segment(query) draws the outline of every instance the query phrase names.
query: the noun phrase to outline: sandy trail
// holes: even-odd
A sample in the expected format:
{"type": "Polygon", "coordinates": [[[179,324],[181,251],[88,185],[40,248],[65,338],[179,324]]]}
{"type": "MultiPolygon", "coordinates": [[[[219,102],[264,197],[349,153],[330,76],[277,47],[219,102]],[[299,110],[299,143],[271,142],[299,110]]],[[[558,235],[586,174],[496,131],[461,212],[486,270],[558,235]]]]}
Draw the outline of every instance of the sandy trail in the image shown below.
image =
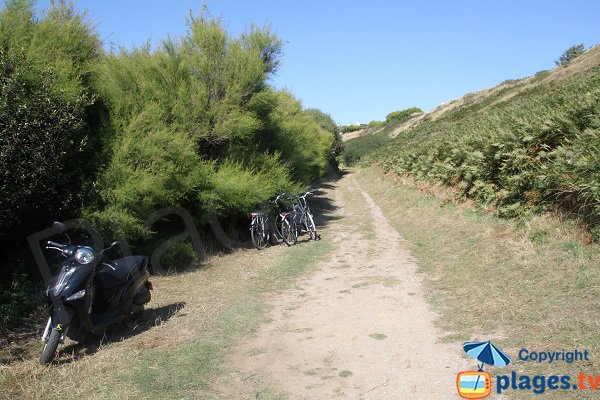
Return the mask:
{"type": "Polygon", "coordinates": [[[234,352],[232,364],[247,376],[254,376],[275,389],[285,391],[291,399],[451,399],[458,398],[455,387],[456,372],[474,368],[461,357],[460,346],[440,343],[443,333],[433,323],[437,316],[431,310],[424,297],[421,278],[405,241],[388,222],[375,202],[359,185],[351,173],[339,180],[333,192],[339,219],[323,232],[323,240],[333,240],[335,247],[330,257],[294,288],[277,296],[271,301],[272,309],[271,322],[262,326],[255,336],[234,352]]]}

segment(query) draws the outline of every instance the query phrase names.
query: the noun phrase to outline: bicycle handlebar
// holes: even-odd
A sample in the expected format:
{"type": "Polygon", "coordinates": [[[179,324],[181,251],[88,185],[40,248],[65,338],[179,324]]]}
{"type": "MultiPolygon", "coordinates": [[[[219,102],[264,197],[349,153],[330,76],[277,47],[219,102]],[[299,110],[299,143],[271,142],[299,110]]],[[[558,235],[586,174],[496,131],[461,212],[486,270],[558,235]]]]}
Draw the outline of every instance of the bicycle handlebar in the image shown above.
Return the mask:
{"type": "Polygon", "coordinates": [[[268,202],[272,204],[278,203],[276,202],[287,193],[285,193],[285,192],[280,194],[273,200],[269,200],[268,202]]]}
{"type": "Polygon", "coordinates": [[[292,199],[300,198],[304,199],[307,195],[311,195],[314,194],[314,191],[307,191],[307,192],[301,195],[294,195],[287,198],[290,200],[294,200],[292,199]]]}

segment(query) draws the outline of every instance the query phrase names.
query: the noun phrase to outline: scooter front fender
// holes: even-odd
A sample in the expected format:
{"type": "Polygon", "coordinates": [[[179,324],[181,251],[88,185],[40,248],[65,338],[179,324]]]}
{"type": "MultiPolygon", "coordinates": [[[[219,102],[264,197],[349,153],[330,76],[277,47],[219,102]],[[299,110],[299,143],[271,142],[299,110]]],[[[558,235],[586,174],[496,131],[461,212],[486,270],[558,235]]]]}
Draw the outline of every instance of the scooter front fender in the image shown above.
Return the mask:
{"type": "Polygon", "coordinates": [[[72,319],[74,314],[74,310],[69,307],[65,307],[64,305],[54,305],[52,309],[50,314],[51,318],[51,326],[59,331],[65,331],[72,319]]]}

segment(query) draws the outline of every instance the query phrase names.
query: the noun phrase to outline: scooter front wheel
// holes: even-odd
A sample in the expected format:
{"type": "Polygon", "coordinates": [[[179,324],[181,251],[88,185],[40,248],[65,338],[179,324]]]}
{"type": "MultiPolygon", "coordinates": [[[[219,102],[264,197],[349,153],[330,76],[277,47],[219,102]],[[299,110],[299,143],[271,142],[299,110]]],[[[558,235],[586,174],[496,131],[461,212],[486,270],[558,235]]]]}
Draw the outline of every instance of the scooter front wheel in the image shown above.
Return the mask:
{"type": "Polygon", "coordinates": [[[45,343],[40,356],[40,362],[42,365],[46,365],[52,362],[56,354],[56,351],[61,338],[61,332],[54,328],[53,328],[46,342],[45,343]]]}

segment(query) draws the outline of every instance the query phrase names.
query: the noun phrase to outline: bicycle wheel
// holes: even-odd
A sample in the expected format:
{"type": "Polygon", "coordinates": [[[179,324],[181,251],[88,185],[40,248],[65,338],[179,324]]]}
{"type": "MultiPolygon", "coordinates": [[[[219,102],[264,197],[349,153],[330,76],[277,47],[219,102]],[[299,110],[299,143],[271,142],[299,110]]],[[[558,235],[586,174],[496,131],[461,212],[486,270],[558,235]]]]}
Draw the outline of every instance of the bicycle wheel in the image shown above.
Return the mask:
{"type": "Polygon", "coordinates": [[[294,245],[297,241],[298,235],[296,225],[291,214],[287,214],[283,219],[282,224],[282,234],[284,242],[289,246],[294,245]]]}
{"type": "Polygon", "coordinates": [[[283,241],[282,228],[281,230],[282,226],[283,219],[281,216],[277,215],[274,220],[269,226],[270,231],[271,235],[270,234],[272,244],[275,245],[279,244],[283,241]]]}
{"type": "Polygon", "coordinates": [[[317,235],[316,226],[314,222],[313,218],[311,214],[307,212],[305,222],[306,228],[312,240],[316,240],[317,239],[317,235]]]}
{"type": "Polygon", "coordinates": [[[266,231],[264,222],[262,219],[258,219],[251,227],[251,238],[254,245],[259,251],[265,248],[268,242],[268,232],[266,231]]]}

